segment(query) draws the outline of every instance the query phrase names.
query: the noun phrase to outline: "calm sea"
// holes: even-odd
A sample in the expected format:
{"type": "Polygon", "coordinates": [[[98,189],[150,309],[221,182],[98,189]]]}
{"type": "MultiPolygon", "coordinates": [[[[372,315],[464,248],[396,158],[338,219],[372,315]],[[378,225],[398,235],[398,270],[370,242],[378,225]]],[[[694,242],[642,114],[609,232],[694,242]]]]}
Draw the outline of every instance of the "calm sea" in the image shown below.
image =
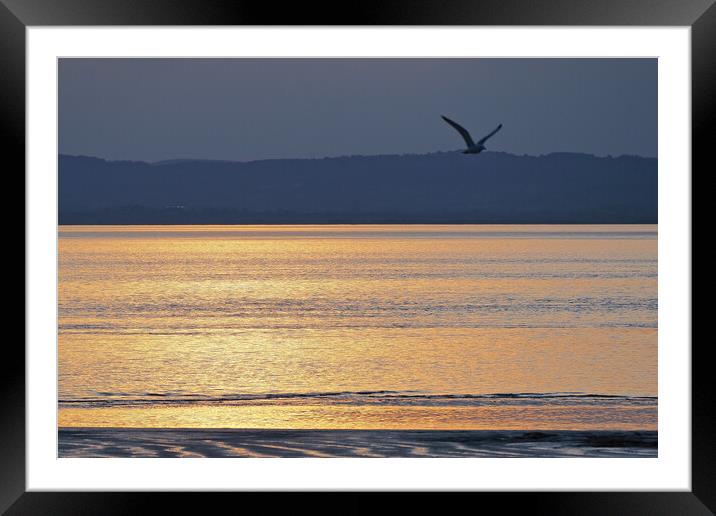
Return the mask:
{"type": "Polygon", "coordinates": [[[513,226],[419,226],[62,226],[59,230],[59,426],[92,427],[523,429],[657,429],[657,226],[513,226]]]}

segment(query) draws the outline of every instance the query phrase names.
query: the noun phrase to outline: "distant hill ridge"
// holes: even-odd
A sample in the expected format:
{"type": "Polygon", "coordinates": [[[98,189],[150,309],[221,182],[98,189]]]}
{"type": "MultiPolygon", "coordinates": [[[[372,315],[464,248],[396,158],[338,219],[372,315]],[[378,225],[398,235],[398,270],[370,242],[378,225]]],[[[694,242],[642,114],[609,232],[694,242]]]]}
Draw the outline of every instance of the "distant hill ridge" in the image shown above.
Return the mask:
{"type": "Polygon", "coordinates": [[[193,159],[175,159],[151,163],[136,161],[112,161],[86,156],[59,155],[59,219],[61,224],[123,224],[358,223],[657,223],[657,159],[634,156],[600,157],[586,154],[562,152],[538,156],[520,156],[496,151],[467,156],[455,151],[424,154],[331,157],[315,159],[271,159],[245,162],[193,159]]]}

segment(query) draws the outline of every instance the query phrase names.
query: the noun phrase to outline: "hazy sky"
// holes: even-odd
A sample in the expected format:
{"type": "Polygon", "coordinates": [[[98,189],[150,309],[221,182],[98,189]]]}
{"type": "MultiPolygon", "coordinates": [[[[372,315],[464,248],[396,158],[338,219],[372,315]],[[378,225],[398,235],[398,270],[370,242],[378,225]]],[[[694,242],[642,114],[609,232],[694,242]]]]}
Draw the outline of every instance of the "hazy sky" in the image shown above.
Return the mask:
{"type": "Polygon", "coordinates": [[[61,59],[59,67],[59,153],[92,155],[105,158],[153,161],[176,158],[196,158],[242,160],[370,154],[422,153],[461,148],[460,136],[439,118],[443,114],[463,124],[477,139],[503,122],[503,130],[488,142],[488,150],[533,154],[567,151],[608,155],[632,154],[657,156],[657,59],[61,59]]]}

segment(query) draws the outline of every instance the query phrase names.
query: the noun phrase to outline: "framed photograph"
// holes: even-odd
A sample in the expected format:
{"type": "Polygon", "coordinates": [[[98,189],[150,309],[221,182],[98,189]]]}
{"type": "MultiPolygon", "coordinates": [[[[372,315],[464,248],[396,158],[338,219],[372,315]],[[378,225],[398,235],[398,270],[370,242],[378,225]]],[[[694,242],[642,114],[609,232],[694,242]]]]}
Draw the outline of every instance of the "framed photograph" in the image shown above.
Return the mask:
{"type": "Polygon", "coordinates": [[[606,2],[596,11],[589,2],[451,2],[383,2],[339,14],[306,5],[276,12],[249,2],[224,4],[184,1],[138,7],[130,1],[3,1],[0,10],[4,39],[3,119],[10,130],[7,151],[26,174],[26,341],[13,356],[20,374],[5,376],[2,506],[9,514],[94,512],[125,513],[156,495],[136,491],[410,491],[531,492],[520,496],[491,494],[509,506],[524,503],[547,513],[709,514],[714,510],[713,409],[704,352],[691,344],[691,170],[706,164],[707,121],[713,110],[716,11],[711,2],[606,2]]]}

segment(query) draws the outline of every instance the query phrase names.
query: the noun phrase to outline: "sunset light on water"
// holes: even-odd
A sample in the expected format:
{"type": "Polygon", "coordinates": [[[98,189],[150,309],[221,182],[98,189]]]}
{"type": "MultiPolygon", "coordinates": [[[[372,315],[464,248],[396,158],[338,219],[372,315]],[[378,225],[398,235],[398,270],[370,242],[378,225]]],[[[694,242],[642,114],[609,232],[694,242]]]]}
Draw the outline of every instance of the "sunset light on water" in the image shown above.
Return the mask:
{"type": "Polygon", "coordinates": [[[517,430],[657,430],[657,229],[656,225],[562,226],[469,225],[355,226],[60,226],[59,236],[59,427],[517,430]]]}

